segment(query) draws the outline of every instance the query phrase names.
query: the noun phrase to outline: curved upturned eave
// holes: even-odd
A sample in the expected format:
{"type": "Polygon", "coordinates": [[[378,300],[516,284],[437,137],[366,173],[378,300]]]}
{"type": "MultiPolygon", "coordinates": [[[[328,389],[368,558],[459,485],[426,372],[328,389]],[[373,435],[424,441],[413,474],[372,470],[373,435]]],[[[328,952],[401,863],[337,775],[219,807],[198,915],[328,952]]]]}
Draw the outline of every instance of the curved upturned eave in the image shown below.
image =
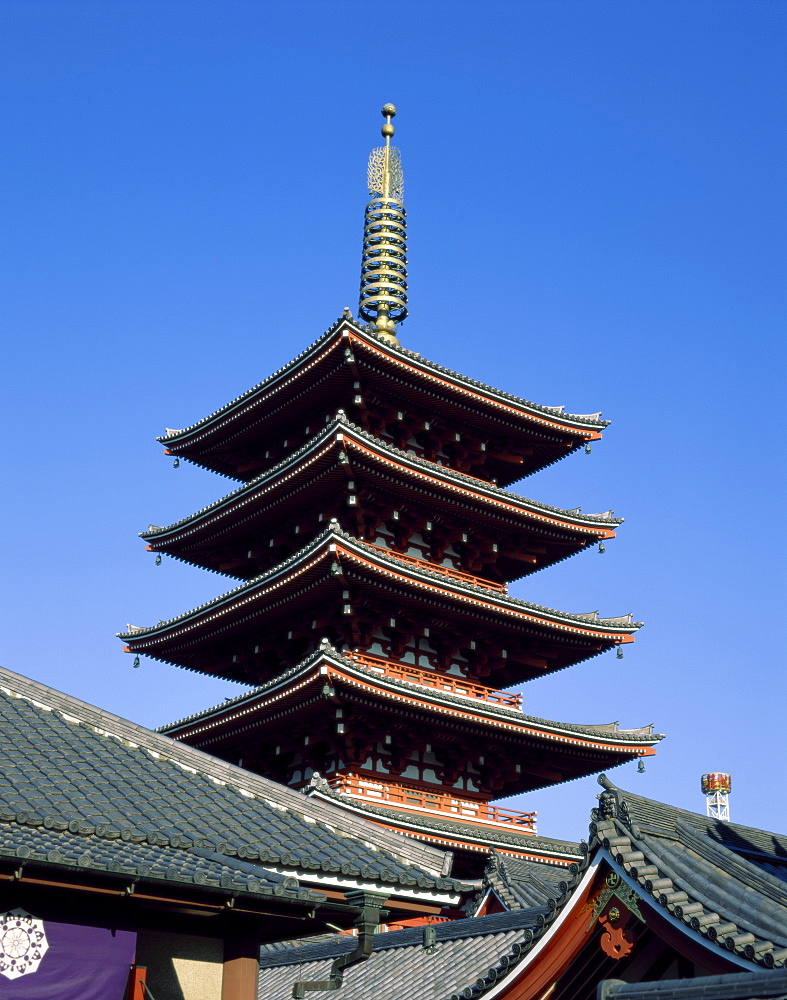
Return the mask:
{"type": "Polygon", "coordinates": [[[138,644],[136,648],[142,651],[140,640],[176,633],[209,616],[214,617],[247,599],[251,600],[255,591],[275,582],[278,577],[286,577],[298,563],[317,556],[318,550],[324,549],[321,558],[330,554],[337,558],[340,545],[346,558],[356,559],[391,576],[398,576],[404,582],[441,591],[447,597],[486,605],[492,610],[517,612],[542,627],[575,633],[610,644],[633,641],[632,636],[644,623],[631,621],[628,615],[621,619],[605,619],[563,612],[537,605],[479,586],[471,585],[423,567],[415,567],[353,538],[336,527],[330,528],[292,556],[267,572],[190,611],[151,627],[135,628],[128,632],[117,634],[119,638],[138,644]]]}
{"type": "Polygon", "coordinates": [[[262,404],[267,397],[298,376],[299,370],[315,362],[315,357],[334,337],[358,342],[395,362],[416,369],[425,377],[435,379],[455,392],[474,395],[492,409],[509,412],[509,416],[537,424],[568,435],[589,440],[597,439],[609,422],[600,420],[600,415],[564,414],[560,408],[543,406],[494,388],[425,359],[416,353],[381,340],[354,321],[340,318],[325,333],[288,364],[216,411],[186,428],[158,437],[158,441],[169,448],[189,446],[214,433],[219,427],[229,424],[240,415],[262,404]]]}
{"type": "Polygon", "coordinates": [[[607,731],[603,725],[597,727],[559,722],[526,715],[517,710],[493,705],[475,698],[447,693],[411,682],[395,679],[362,667],[335,651],[320,650],[275,679],[229,701],[163,727],[159,731],[178,739],[184,739],[243,722],[255,710],[259,711],[267,701],[279,703],[289,687],[296,684],[300,687],[306,677],[342,677],[350,682],[356,681],[375,691],[379,696],[411,701],[477,724],[485,724],[519,733],[528,738],[538,738],[563,745],[570,743],[601,753],[605,752],[626,754],[628,758],[653,754],[652,748],[664,737],[659,734],[647,734],[623,730],[607,731]],[[320,673],[323,666],[328,673],[320,673]]]}
{"type": "Polygon", "coordinates": [[[221,523],[230,515],[236,520],[244,507],[262,501],[264,492],[273,490],[320,458],[325,450],[338,444],[354,446],[379,461],[433,484],[448,495],[475,497],[477,503],[494,505],[495,513],[523,518],[541,527],[548,526],[563,531],[580,533],[594,540],[614,538],[613,527],[619,526],[624,519],[607,515],[583,515],[579,512],[556,507],[518,495],[467,475],[409,454],[374,437],[348,421],[336,418],[331,424],[290,455],[259,476],[211,504],[170,525],[141,532],[140,537],[151,544],[153,551],[167,551],[160,542],[180,540],[204,530],[211,524],[218,526],[209,539],[222,533],[221,523]]]}
{"type": "Polygon", "coordinates": [[[449,820],[427,814],[408,813],[348,796],[329,788],[319,788],[308,793],[308,797],[322,800],[404,835],[439,845],[444,849],[485,850],[493,849],[512,852],[529,859],[563,868],[584,861],[584,854],[566,849],[572,846],[567,842],[555,841],[530,833],[502,830],[449,820]]]}
{"type": "Polygon", "coordinates": [[[749,963],[772,968],[784,966],[787,961],[787,894],[783,880],[745,859],[751,840],[769,843],[772,854],[784,857],[783,836],[717,820],[623,791],[602,774],[597,780],[603,789],[599,807],[592,815],[590,848],[599,848],[645,903],[700,944],[745,967],[749,963]]]}

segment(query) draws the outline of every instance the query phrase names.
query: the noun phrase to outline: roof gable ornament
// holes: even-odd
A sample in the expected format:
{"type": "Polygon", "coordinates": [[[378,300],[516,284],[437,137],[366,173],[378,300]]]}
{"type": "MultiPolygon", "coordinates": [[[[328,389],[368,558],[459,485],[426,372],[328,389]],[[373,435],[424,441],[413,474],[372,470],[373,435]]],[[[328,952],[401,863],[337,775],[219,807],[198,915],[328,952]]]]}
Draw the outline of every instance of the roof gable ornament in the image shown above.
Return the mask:
{"type": "Polygon", "coordinates": [[[399,150],[389,143],[395,131],[391,121],[396,114],[395,105],[387,104],[381,109],[386,122],[381,129],[386,144],[371,151],[367,175],[370,200],[366,206],[361,276],[359,315],[371,325],[371,331],[386,341],[398,346],[394,325],[407,317],[406,226],[403,198],[403,174],[399,150]]]}

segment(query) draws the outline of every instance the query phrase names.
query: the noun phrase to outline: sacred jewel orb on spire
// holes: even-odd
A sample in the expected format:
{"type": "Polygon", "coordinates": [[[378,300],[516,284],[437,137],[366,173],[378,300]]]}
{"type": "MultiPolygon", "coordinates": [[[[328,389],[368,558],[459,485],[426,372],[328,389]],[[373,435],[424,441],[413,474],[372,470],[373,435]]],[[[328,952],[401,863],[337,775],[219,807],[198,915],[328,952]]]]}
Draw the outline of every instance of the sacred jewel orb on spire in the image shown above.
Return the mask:
{"type": "Polygon", "coordinates": [[[386,144],[371,151],[368,167],[368,188],[371,199],[366,206],[361,278],[359,315],[373,326],[374,332],[383,339],[398,345],[395,329],[396,323],[404,321],[408,313],[407,307],[406,214],[403,201],[403,175],[399,150],[389,144],[395,130],[390,120],[396,115],[395,105],[387,104],[382,107],[382,114],[386,121],[381,130],[386,144]]]}

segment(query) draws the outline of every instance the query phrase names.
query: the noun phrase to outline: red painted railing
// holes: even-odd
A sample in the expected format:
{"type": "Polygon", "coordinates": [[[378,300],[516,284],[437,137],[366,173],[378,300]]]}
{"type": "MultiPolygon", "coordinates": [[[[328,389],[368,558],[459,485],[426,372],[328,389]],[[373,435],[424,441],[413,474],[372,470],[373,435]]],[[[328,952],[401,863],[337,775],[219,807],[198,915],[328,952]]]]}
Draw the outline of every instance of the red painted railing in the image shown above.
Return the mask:
{"type": "Polygon", "coordinates": [[[430,570],[444,575],[455,580],[486,588],[502,594],[508,594],[507,585],[495,582],[457,570],[451,567],[421,559],[408,554],[399,552],[367,541],[365,544],[386,554],[417,568],[430,570]]]}
{"type": "Polygon", "coordinates": [[[522,702],[522,695],[497,690],[457,677],[432,670],[418,668],[405,663],[391,661],[384,658],[356,652],[345,652],[343,655],[364,667],[381,672],[394,679],[404,680],[437,690],[463,695],[494,704],[521,710],[522,702]]]}
{"type": "Polygon", "coordinates": [[[329,784],[337,791],[372,802],[383,803],[407,810],[422,810],[449,816],[462,822],[516,826],[521,832],[536,833],[536,812],[526,813],[465,799],[459,799],[451,795],[373,781],[351,774],[328,777],[329,784]]]}

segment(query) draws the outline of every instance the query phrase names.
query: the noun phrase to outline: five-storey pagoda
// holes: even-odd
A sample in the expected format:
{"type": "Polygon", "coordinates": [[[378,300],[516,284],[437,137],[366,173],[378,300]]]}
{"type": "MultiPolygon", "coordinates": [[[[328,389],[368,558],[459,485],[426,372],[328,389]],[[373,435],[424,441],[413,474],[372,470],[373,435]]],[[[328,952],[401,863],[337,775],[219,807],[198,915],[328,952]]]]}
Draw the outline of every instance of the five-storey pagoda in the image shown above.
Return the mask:
{"type": "Polygon", "coordinates": [[[170,736],[276,780],[329,799],[373,821],[457,852],[463,874],[477,873],[489,848],[568,865],[576,856],[571,846],[536,838],[535,815],[495,806],[493,800],[584,776],[654,752],[652,727],[625,731],[615,725],[577,726],[523,715],[521,696],[504,690],[632,641],[639,622],[556,611],[509,596],[508,583],[613,537],[619,521],[611,514],[583,515],[526,499],[504,488],[598,439],[607,422],[528,402],[447,370],[400,346],[395,327],[407,317],[405,219],[400,152],[391,146],[393,105],[383,107],[385,144],[370,157],[359,319],[346,312],[322,337],[283,369],[196,425],[161,437],[168,453],[235,479],[242,484],[228,496],[172,525],[143,533],[149,549],[235,578],[240,584],[211,603],[150,628],[127,628],[126,650],[253,686],[251,692],[164,729],[170,736]]]}

